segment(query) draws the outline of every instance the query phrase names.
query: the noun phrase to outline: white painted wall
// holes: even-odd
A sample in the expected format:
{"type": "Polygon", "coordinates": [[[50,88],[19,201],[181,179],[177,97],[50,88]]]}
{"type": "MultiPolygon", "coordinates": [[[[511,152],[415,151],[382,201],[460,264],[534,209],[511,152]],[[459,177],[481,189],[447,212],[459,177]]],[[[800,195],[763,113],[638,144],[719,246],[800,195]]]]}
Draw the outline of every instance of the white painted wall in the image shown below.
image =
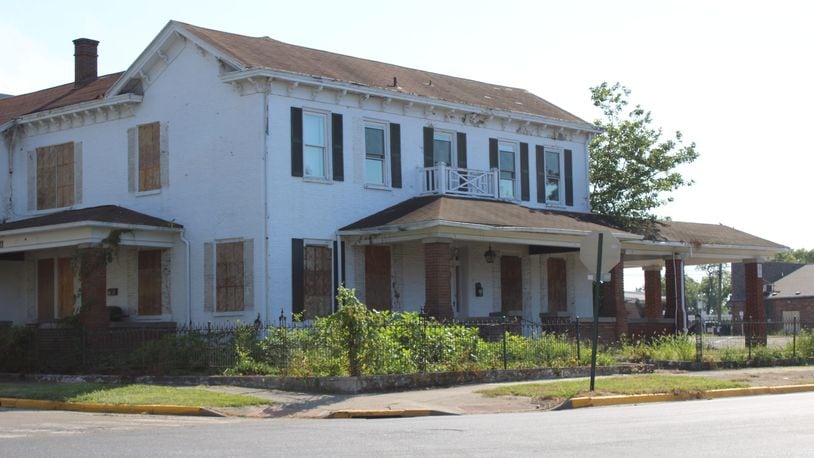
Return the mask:
{"type": "MultiPolygon", "coordinates": [[[[83,142],[83,198],[74,208],[114,204],[183,224],[191,247],[191,317],[187,317],[186,254],[181,240],[172,248],[171,302],[170,318],[178,322],[251,321],[259,312],[264,319],[276,319],[280,312],[291,313],[291,238],[335,241],[338,228],[421,193],[419,169],[423,167],[422,128],[426,126],[467,133],[468,168],[487,170],[489,166],[488,138],[528,143],[531,207],[565,209],[536,204],[535,144],[573,150],[574,207],[567,210],[588,212],[588,196],[585,136],[554,140],[554,132],[533,130],[519,124],[492,119],[478,126],[463,122],[463,114],[434,113],[418,107],[301,87],[292,89],[281,81],[274,81],[267,96],[259,89],[242,91],[219,80],[220,63],[189,41],[178,40],[165,52],[171,56],[169,64],[147,70],[151,81],[131,116],[27,135],[16,142],[12,151],[0,142],[0,171],[11,164],[11,191],[2,185],[10,173],[0,173],[1,200],[12,203],[6,218],[14,220],[46,213],[27,210],[26,151],[68,141],[83,142]],[[291,176],[290,149],[290,110],[292,106],[343,114],[345,181],[321,183],[291,176]],[[230,238],[254,239],[254,309],[242,313],[216,314],[203,311],[203,243],[230,238]],[[157,120],[168,125],[169,151],[169,186],[156,193],[139,195],[128,192],[127,129],[157,120]],[[364,119],[400,123],[403,188],[381,190],[364,187],[364,119]],[[264,226],[264,173],[268,175],[269,226],[264,226]],[[264,256],[264,235],[268,229],[268,258],[264,256]],[[265,260],[268,264],[268,285],[265,281],[265,260]]],[[[461,245],[466,251],[461,293],[467,315],[483,316],[500,308],[499,267],[483,263],[484,244],[461,245]],[[479,281],[484,287],[484,297],[475,298],[473,284],[479,281]]],[[[393,255],[394,271],[403,273],[393,289],[399,293],[398,308],[418,311],[424,304],[423,248],[419,242],[405,245],[393,255]]],[[[525,300],[531,320],[539,313],[542,282],[537,256],[523,256],[525,300]]],[[[347,247],[347,287],[363,286],[358,268],[362,251],[347,247]]],[[[575,280],[569,295],[577,308],[583,296],[591,297],[587,281],[575,280]]],[[[110,283],[130,284],[133,280],[120,277],[125,267],[111,267],[110,283]]],[[[508,245],[494,248],[523,255],[522,247],[508,245]]],[[[569,271],[569,281],[583,274],[578,266],[569,271]]],[[[34,289],[27,273],[22,283],[29,293],[34,289]]],[[[111,299],[111,305],[126,302],[124,296],[111,299]]],[[[518,152],[516,193],[520,193],[518,152]]]]}

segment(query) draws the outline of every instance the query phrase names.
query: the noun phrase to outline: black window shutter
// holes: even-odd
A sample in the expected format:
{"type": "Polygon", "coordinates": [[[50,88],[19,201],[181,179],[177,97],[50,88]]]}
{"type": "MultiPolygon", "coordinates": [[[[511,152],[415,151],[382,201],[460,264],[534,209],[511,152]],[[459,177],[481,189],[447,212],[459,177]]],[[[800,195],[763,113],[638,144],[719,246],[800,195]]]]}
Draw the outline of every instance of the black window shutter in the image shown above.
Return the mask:
{"type": "Polygon", "coordinates": [[[336,181],[344,181],[343,142],[343,128],[342,115],[334,112],[331,116],[332,124],[332,158],[333,180],[336,181]]]}
{"type": "Polygon", "coordinates": [[[303,177],[303,133],[302,110],[301,108],[291,107],[291,175],[297,177],[303,177]]]}
{"type": "Polygon", "coordinates": [[[520,143],[520,170],[521,192],[521,201],[530,201],[529,176],[529,158],[528,143],[520,143]]]}
{"type": "Polygon", "coordinates": [[[434,129],[431,127],[424,127],[423,132],[424,158],[424,167],[433,167],[433,155],[434,133],[434,129]]]}
{"type": "Polygon", "coordinates": [[[292,239],[292,244],[291,248],[292,256],[292,313],[302,313],[304,309],[304,246],[303,239],[292,239]]]}
{"type": "Polygon", "coordinates": [[[494,138],[489,138],[489,164],[490,169],[499,168],[498,159],[498,140],[494,138]]]}
{"type": "Polygon", "coordinates": [[[566,206],[573,206],[573,178],[572,155],[572,150],[564,150],[564,163],[565,185],[565,202],[566,206]]]}
{"type": "Polygon", "coordinates": [[[536,151],[536,164],[537,198],[537,202],[542,203],[546,202],[545,186],[544,157],[544,150],[543,146],[537,145],[535,149],[536,151]]]}
{"type": "Polygon", "coordinates": [[[467,154],[466,133],[458,132],[456,141],[457,145],[457,168],[467,168],[467,154]]]}
{"type": "Polygon", "coordinates": [[[400,125],[396,123],[390,123],[390,139],[391,169],[391,186],[394,188],[402,188],[401,165],[401,150],[400,129],[400,125]]]}
{"type": "Polygon", "coordinates": [[[338,289],[340,285],[338,263],[338,245],[337,241],[333,241],[332,259],[333,271],[333,292],[332,296],[333,302],[333,312],[336,312],[338,309],[338,302],[337,297],[338,293],[338,289]]]}

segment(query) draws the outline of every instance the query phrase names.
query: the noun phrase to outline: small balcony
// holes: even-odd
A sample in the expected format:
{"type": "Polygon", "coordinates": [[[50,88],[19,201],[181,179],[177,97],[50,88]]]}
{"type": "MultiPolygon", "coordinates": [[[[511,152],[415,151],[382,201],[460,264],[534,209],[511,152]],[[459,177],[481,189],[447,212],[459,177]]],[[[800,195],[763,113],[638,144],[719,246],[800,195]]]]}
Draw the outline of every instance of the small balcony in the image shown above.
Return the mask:
{"type": "Polygon", "coordinates": [[[499,173],[498,169],[486,170],[469,169],[452,167],[440,162],[437,166],[421,168],[422,194],[443,194],[495,199],[501,198],[500,194],[499,173]]]}

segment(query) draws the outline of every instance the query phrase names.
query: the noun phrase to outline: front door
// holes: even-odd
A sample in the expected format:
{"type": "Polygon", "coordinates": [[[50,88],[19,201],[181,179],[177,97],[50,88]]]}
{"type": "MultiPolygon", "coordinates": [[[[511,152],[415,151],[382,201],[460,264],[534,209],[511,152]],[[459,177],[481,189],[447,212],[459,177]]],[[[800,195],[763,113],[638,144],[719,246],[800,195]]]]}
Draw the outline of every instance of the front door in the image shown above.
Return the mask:
{"type": "Polygon", "coordinates": [[[508,316],[520,316],[522,313],[522,285],[521,262],[520,257],[514,256],[501,256],[501,311],[508,316]]]}

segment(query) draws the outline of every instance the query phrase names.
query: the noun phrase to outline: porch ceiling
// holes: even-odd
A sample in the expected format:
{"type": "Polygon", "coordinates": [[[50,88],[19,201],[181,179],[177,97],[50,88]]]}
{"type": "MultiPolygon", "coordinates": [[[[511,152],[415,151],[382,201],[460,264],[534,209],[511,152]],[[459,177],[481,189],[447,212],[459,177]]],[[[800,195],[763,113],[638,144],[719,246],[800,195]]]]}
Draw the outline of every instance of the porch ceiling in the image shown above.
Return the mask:
{"type": "Polygon", "coordinates": [[[0,224],[0,253],[9,253],[67,246],[98,244],[110,235],[111,231],[120,230],[120,246],[172,247],[183,226],[175,223],[117,206],[100,206],[81,209],[60,211],[40,216],[0,224]]]}

